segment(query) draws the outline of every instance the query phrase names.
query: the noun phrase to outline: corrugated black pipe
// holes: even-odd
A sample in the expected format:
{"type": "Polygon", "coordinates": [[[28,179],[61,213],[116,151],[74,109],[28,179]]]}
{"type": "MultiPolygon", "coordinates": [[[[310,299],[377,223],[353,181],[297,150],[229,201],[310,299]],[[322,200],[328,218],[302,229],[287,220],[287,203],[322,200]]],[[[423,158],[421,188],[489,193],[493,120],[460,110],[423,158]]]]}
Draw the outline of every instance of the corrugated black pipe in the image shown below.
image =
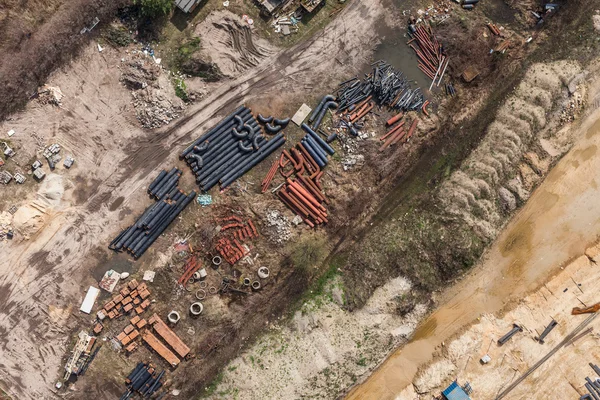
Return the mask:
{"type": "Polygon", "coordinates": [[[328,164],[328,158],[327,154],[323,148],[316,142],[312,136],[308,135],[305,138],[319,155],[324,162],[328,164]]]}
{"type": "Polygon", "coordinates": [[[313,121],[317,116],[319,112],[325,103],[329,101],[335,100],[335,97],[332,95],[327,95],[323,97],[321,101],[313,111],[309,117],[308,121],[309,123],[313,121]]]}
{"type": "Polygon", "coordinates": [[[178,170],[175,166],[174,168],[164,176],[161,179],[152,189],[151,194],[155,197],[156,197],[156,193],[173,175],[177,173],[178,170]]]}
{"type": "Polygon", "coordinates": [[[230,185],[234,181],[261,161],[274,151],[285,142],[285,137],[280,133],[272,139],[263,147],[257,152],[253,153],[253,157],[245,163],[241,165],[233,171],[228,174],[228,175],[221,179],[221,188],[223,189],[230,185]]]}
{"type": "Polygon", "coordinates": [[[234,116],[239,114],[243,112],[250,112],[250,110],[243,106],[239,106],[239,107],[226,117],[220,121],[220,122],[197,139],[191,144],[181,153],[180,158],[184,158],[187,154],[193,150],[193,147],[206,140],[209,140],[210,137],[217,132],[226,125],[231,122],[234,116]]]}
{"type": "Polygon", "coordinates": [[[335,153],[334,149],[321,138],[314,130],[310,128],[307,124],[303,123],[301,127],[306,132],[310,134],[315,140],[325,151],[331,155],[335,153]]]}
{"type": "Polygon", "coordinates": [[[303,138],[302,143],[307,150],[311,156],[319,166],[321,168],[325,167],[327,163],[323,161],[319,153],[313,149],[312,145],[310,144],[308,140],[304,139],[303,138]]]}
{"type": "Polygon", "coordinates": [[[171,216],[168,220],[163,223],[163,226],[159,227],[156,233],[149,238],[146,242],[134,255],[135,258],[139,258],[158,237],[168,226],[179,214],[195,197],[198,194],[193,190],[188,197],[182,201],[176,211],[171,216]]]}

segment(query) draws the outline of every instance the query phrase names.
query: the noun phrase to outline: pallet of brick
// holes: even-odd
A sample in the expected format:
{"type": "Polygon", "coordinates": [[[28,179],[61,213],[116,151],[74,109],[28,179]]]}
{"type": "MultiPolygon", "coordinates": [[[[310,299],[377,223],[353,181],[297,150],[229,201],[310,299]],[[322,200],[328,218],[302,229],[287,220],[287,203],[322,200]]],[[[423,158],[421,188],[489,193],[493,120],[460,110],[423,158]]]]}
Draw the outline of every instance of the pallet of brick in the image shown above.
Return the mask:
{"type": "Polygon", "coordinates": [[[150,332],[146,331],[142,336],[143,340],[158,354],[173,367],[176,367],[180,361],[178,357],[172,352],[160,341],[150,332]]]}
{"type": "Polygon", "coordinates": [[[168,344],[170,345],[181,358],[185,358],[190,352],[189,347],[166,325],[167,324],[154,313],[154,321],[153,327],[157,334],[168,344]]]}

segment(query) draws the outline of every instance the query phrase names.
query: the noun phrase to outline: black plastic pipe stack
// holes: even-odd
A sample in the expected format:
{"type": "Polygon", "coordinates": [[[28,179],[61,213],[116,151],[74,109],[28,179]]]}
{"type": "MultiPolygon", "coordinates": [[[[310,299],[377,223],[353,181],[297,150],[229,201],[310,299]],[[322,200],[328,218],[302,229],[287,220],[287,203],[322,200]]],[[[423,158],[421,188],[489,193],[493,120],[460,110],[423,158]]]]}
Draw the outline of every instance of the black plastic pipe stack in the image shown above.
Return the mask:
{"type": "Polygon", "coordinates": [[[321,169],[328,164],[328,154],[332,156],[335,152],[333,148],[325,141],[311,128],[307,124],[303,123],[300,127],[308,134],[300,141],[321,169]]]}
{"type": "Polygon", "coordinates": [[[207,191],[220,182],[222,190],[229,185],[274,151],[285,142],[285,137],[279,132],[289,123],[289,119],[281,120],[260,116],[259,121],[264,124],[269,133],[275,136],[269,140],[264,136],[257,120],[253,116],[250,109],[241,106],[206,133],[196,140],[181,153],[180,158],[185,159],[195,176],[197,184],[203,191],[207,191]]]}
{"type": "Polygon", "coordinates": [[[125,250],[129,252],[136,258],[140,258],[150,246],[164,231],[169,225],[194,198],[197,192],[193,191],[188,195],[178,189],[178,182],[181,174],[180,170],[174,168],[168,173],[162,171],[149,187],[149,191],[152,196],[158,199],[154,204],[147,208],[134,224],[124,230],[109,244],[109,248],[116,251],[121,251],[125,250]]]}
{"type": "Polygon", "coordinates": [[[121,400],[127,400],[137,392],[144,398],[149,398],[160,389],[163,385],[162,379],[165,373],[164,369],[158,376],[155,372],[149,372],[150,366],[147,364],[140,362],[132,372],[128,375],[127,391],[121,396],[121,400]]]}

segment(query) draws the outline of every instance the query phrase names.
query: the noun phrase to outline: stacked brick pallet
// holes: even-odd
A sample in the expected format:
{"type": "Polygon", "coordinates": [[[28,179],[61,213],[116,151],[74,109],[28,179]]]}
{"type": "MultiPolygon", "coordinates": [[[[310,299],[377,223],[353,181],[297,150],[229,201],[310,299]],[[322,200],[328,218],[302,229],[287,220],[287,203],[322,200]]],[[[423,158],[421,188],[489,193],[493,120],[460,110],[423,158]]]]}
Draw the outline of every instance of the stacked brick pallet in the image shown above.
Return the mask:
{"type": "Polygon", "coordinates": [[[150,292],[145,283],[137,284],[139,283],[133,278],[124,288],[120,290],[119,294],[106,303],[101,312],[111,320],[122,315],[131,313],[136,314],[140,314],[151,305],[149,300],[150,292]]]}

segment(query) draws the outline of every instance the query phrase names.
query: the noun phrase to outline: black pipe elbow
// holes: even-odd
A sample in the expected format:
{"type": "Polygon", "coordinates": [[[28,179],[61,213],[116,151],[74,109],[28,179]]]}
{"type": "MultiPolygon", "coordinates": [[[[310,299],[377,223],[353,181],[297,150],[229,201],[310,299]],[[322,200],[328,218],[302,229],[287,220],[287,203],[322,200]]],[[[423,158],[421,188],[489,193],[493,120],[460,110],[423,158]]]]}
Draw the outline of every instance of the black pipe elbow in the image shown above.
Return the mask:
{"type": "Polygon", "coordinates": [[[203,152],[207,150],[209,146],[209,142],[207,141],[204,142],[198,146],[194,146],[193,151],[197,153],[203,152]]]}
{"type": "Polygon", "coordinates": [[[284,119],[275,119],[273,120],[274,124],[278,125],[285,128],[289,123],[291,119],[290,118],[286,118],[284,119]]]}
{"type": "Polygon", "coordinates": [[[237,131],[241,131],[243,129],[244,123],[243,119],[239,115],[235,115],[234,118],[234,119],[237,123],[238,124],[236,128],[235,129],[239,130],[237,131]]]}
{"type": "Polygon", "coordinates": [[[238,144],[239,149],[242,151],[247,153],[252,151],[253,147],[251,142],[249,146],[244,145],[243,141],[239,141],[238,144]]]}
{"type": "Polygon", "coordinates": [[[243,139],[247,137],[248,135],[247,130],[243,130],[242,132],[247,132],[245,133],[240,133],[236,128],[232,128],[232,133],[235,138],[239,139],[243,139]]]}
{"type": "Polygon", "coordinates": [[[257,119],[263,124],[269,123],[273,121],[274,117],[273,116],[265,117],[261,115],[263,114],[258,114],[257,119]]]}
{"type": "Polygon", "coordinates": [[[265,126],[265,128],[269,134],[277,134],[281,129],[282,131],[282,126],[278,125],[276,126],[274,126],[268,123],[265,126]]]}
{"type": "Polygon", "coordinates": [[[261,136],[259,135],[255,135],[252,141],[252,143],[254,150],[258,150],[260,146],[260,143],[259,143],[261,136]]]}

